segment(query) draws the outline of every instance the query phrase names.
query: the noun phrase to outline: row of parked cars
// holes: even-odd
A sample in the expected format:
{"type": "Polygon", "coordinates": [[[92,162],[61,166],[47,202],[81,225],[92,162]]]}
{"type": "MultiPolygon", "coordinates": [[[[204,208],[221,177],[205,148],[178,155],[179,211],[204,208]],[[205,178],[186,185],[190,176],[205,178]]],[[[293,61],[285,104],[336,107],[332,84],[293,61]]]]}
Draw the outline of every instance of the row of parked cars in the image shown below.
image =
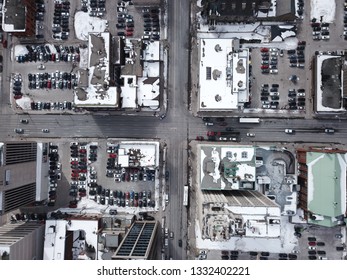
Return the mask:
{"type": "MultiPolygon", "coordinates": [[[[87,194],[87,187],[88,181],[96,184],[96,171],[92,170],[88,173],[88,164],[87,147],[87,143],[72,142],[70,145],[70,151],[71,159],[70,157],[71,177],[70,188],[69,195],[73,197],[69,204],[69,208],[77,208],[77,198],[85,197],[87,194]]],[[[97,151],[97,145],[90,145],[90,150],[97,151]]]]}
{"type": "Polygon", "coordinates": [[[61,164],[59,161],[58,146],[52,143],[50,143],[48,148],[49,162],[49,187],[48,202],[48,206],[54,206],[56,201],[56,192],[58,185],[58,180],[61,180],[61,164]]]}
{"type": "Polygon", "coordinates": [[[31,109],[34,110],[72,110],[73,108],[72,102],[67,101],[61,102],[42,102],[40,101],[36,102],[32,101],[31,104],[31,109]]]}
{"type": "Polygon", "coordinates": [[[261,94],[260,92],[261,97],[260,97],[263,109],[277,109],[279,104],[279,95],[280,97],[279,89],[279,85],[277,84],[272,84],[270,88],[269,84],[262,84],[261,89],[261,94]]]}
{"type": "Polygon", "coordinates": [[[91,184],[91,186],[89,189],[89,199],[95,200],[98,204],[105,205],[123,207],[155,207],[155,202],[152,196],[151,191],[142,191],[138,192],[132,191],[125,192],[117,190],[114,191],[109,189],[102,188],[102,186],[94,184],[91,184]]]}
{"type": "Polygon", "coordinates": [[[30,73],[28,75],[28,82],[29,80],[28,86],[30,90],[41,89],[71,89],[76,86],[78,85],[76,74],[72,73],[65,72],[59,71],[57,70],[56,72],[48,73],[38,73],[34,74],[30,73]]]}
{"type": "Polygon", "coordinates": [[[53,39],[60,40],[67,40],[69,35],[70,30],[69,29],[69,20],[70,12],[69,14],[70,6],[70,2],[66,0],[61,1],[55,0],[54,9],[53,23],[52,25],[53,39]]]}
{"type": "Polygon", "coordinates": [[[157,8],[144,8],[142,9],[144,24],[144,35],[142,38],[146,40],[159,40],[160,38],[160,28],[159,9],[157,8]]]}
{"type": "Polygon", "coordinates": [[[344,27],[343,32],[344,40],[347,40],[347,0],[345,0],[344,3],[344,27]]]}
{"type": "Polygon", "coordinates": [[[305,99],[306,101],[305,95],[306,97],[305,89],[299,88],[301,89],[289,89],[288,92],[288,105],[290,110],[304,110],[305,108],[305,99]]]}
{"type": "Polygon", "coordinates": [[[261,48],[261,54],[262,58],[261,65],[261,69],[263,74],[277,74],[278,72],[278,60],[279,50],[276,48],[261,48]]]}
{"type": "Polygon", "coordinates": [[[17,73],[13,75],[12,84],[12,90],[14,99],[18,99],[22,98],[23,95],[22,90],[22,77],[20,73],[17,73]]]}
{"type": "Polygon", "coordinates": [[[115,26],[119,29],[125,29],[124,31],[120,31],[116,34],[119,36],[126,36],[128,37],[133,36],[134,28],[134,23],[133,16],[129,14],[128,13],[127,9],[122,7],[117,7],[117,18],[118,22],[115,26]]]}
{"type": "Polygon", "coordinates": [[[102,17],[105,15],[106,11],[106,9],[105,4],[106,0],[90,0],[89,3],[89,9],[88,7],[88,0],[81,0],[81,7],[82,11],[87,12],[89,11],[89,16],[94,17],[102,17]]]}
{"type": "Polygon", "coordinates": [[[304,68],[305,58],[305,54],[304,54],[306,43],[306,41],[299,41],[296,49],[291,49],[287,51],[287,53],[290,65],[289,66],[291,67],[304,68]]]}
{"type": "Polygon", "coordinates": [[[330,34],[329,23],[316,21],[318,20],[314,18],[311,23],[313,40],[329,40],[330,38],[330,34]]]}

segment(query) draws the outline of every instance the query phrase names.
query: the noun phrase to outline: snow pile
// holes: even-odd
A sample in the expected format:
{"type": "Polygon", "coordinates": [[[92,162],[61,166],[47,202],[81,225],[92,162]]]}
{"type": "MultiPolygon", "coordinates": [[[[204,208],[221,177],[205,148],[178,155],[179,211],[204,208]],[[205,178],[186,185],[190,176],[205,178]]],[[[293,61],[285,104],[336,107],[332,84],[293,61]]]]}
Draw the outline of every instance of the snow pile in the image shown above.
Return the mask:
{"type": "Polygon", "coordinates": [[[22,45],[16,45],[14,49],[14,53],[15,57],[19,56],[23,56],[29,53],[28,52],[28,51],[26,47],[22,45]]]}
{"type": "Polygon", "coordinates": [[[15,100],[18,107],[19,106],[21,109],[26,110],[30,110],[31,108],[31,99],[29,97],[25,96],[21,97],[23,98],[17,99],[15,100]]]}
{"type": "Polygon", "coordinates": [[[88,48],[80,48],[80,58],[79,67],[83,69],[87,69],[88,67],[88,48]]]}
{"type": "Polygon", "coordinates": [[[323,17],[322,21],[330,23],[334,22],[335,18],[335,14],[336,6],[335,0],[311,0],[311,18],[316,18],[319,22],[322,16],[323,17]]]}
{"type": "Polygon", "coordinates": [[[106,30],[107,26],[107,20],[104,20],[97,17],[90,17],[88,13],[85,13],[81,11],[80,11],[75,14],[75,20],[74,24],[76,36],[79,40],[87,41],[88,39],[88,33],[93,32],[103,32],[106,30]]]}

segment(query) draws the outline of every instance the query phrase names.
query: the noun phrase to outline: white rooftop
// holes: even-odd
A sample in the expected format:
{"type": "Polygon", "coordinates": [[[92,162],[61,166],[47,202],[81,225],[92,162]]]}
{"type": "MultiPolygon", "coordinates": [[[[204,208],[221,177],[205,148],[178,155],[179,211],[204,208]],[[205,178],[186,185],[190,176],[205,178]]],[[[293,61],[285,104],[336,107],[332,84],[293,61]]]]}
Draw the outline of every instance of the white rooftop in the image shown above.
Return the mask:
{"type": "MultiPolygon", "coordinates": [[[[237,109],[239,102],[239,92],[245,91],[248,95],[248,50],[242,50],[241,52],[233,54],[233,39],[210,39],[204,38],[199,41],[200,46],[199,79],[200,95],[199,106],[200,110],[228,110],[237,109]],[[243,71],[236,71],[236,66],[243,67],[243,71]]],[[[242,99],[247,101],[247,95],[243,95],[242,99]]]]}

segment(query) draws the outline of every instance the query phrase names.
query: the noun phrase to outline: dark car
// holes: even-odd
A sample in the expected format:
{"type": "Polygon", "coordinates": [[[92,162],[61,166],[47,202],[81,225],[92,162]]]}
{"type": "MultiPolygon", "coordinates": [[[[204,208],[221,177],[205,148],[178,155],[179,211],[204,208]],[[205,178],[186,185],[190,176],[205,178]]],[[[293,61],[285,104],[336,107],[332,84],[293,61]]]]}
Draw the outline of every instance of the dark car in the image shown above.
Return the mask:
{"type": "Polygon", "coordinates": [[[182,243],[183,243],[181,239],[179,239],[178,242],[179,247],[182,247],[182,243]]]}
{"type": "Polygon", "coordinates": [[[166,171],[165,174],[165,180],[168,181],[169,179],[169,171],[166,171]]]}

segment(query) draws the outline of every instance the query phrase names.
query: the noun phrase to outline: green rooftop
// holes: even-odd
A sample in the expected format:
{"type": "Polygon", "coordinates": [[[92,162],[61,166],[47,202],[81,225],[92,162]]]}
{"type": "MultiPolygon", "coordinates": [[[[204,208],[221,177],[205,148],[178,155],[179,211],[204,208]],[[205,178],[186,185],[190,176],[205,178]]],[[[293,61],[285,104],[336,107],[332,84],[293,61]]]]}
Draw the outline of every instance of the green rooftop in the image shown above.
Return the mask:
{"type": "Polygon", "coordinates": [[[344,214],[346,210],[346,155],[338,153],[330,153],[308,152],[307,155],[308,177],[308,184],[307,209],[317,217],[315,220],[309,218],[309,223],[330,227],[338,225],[336,217],[344,214]]]}

